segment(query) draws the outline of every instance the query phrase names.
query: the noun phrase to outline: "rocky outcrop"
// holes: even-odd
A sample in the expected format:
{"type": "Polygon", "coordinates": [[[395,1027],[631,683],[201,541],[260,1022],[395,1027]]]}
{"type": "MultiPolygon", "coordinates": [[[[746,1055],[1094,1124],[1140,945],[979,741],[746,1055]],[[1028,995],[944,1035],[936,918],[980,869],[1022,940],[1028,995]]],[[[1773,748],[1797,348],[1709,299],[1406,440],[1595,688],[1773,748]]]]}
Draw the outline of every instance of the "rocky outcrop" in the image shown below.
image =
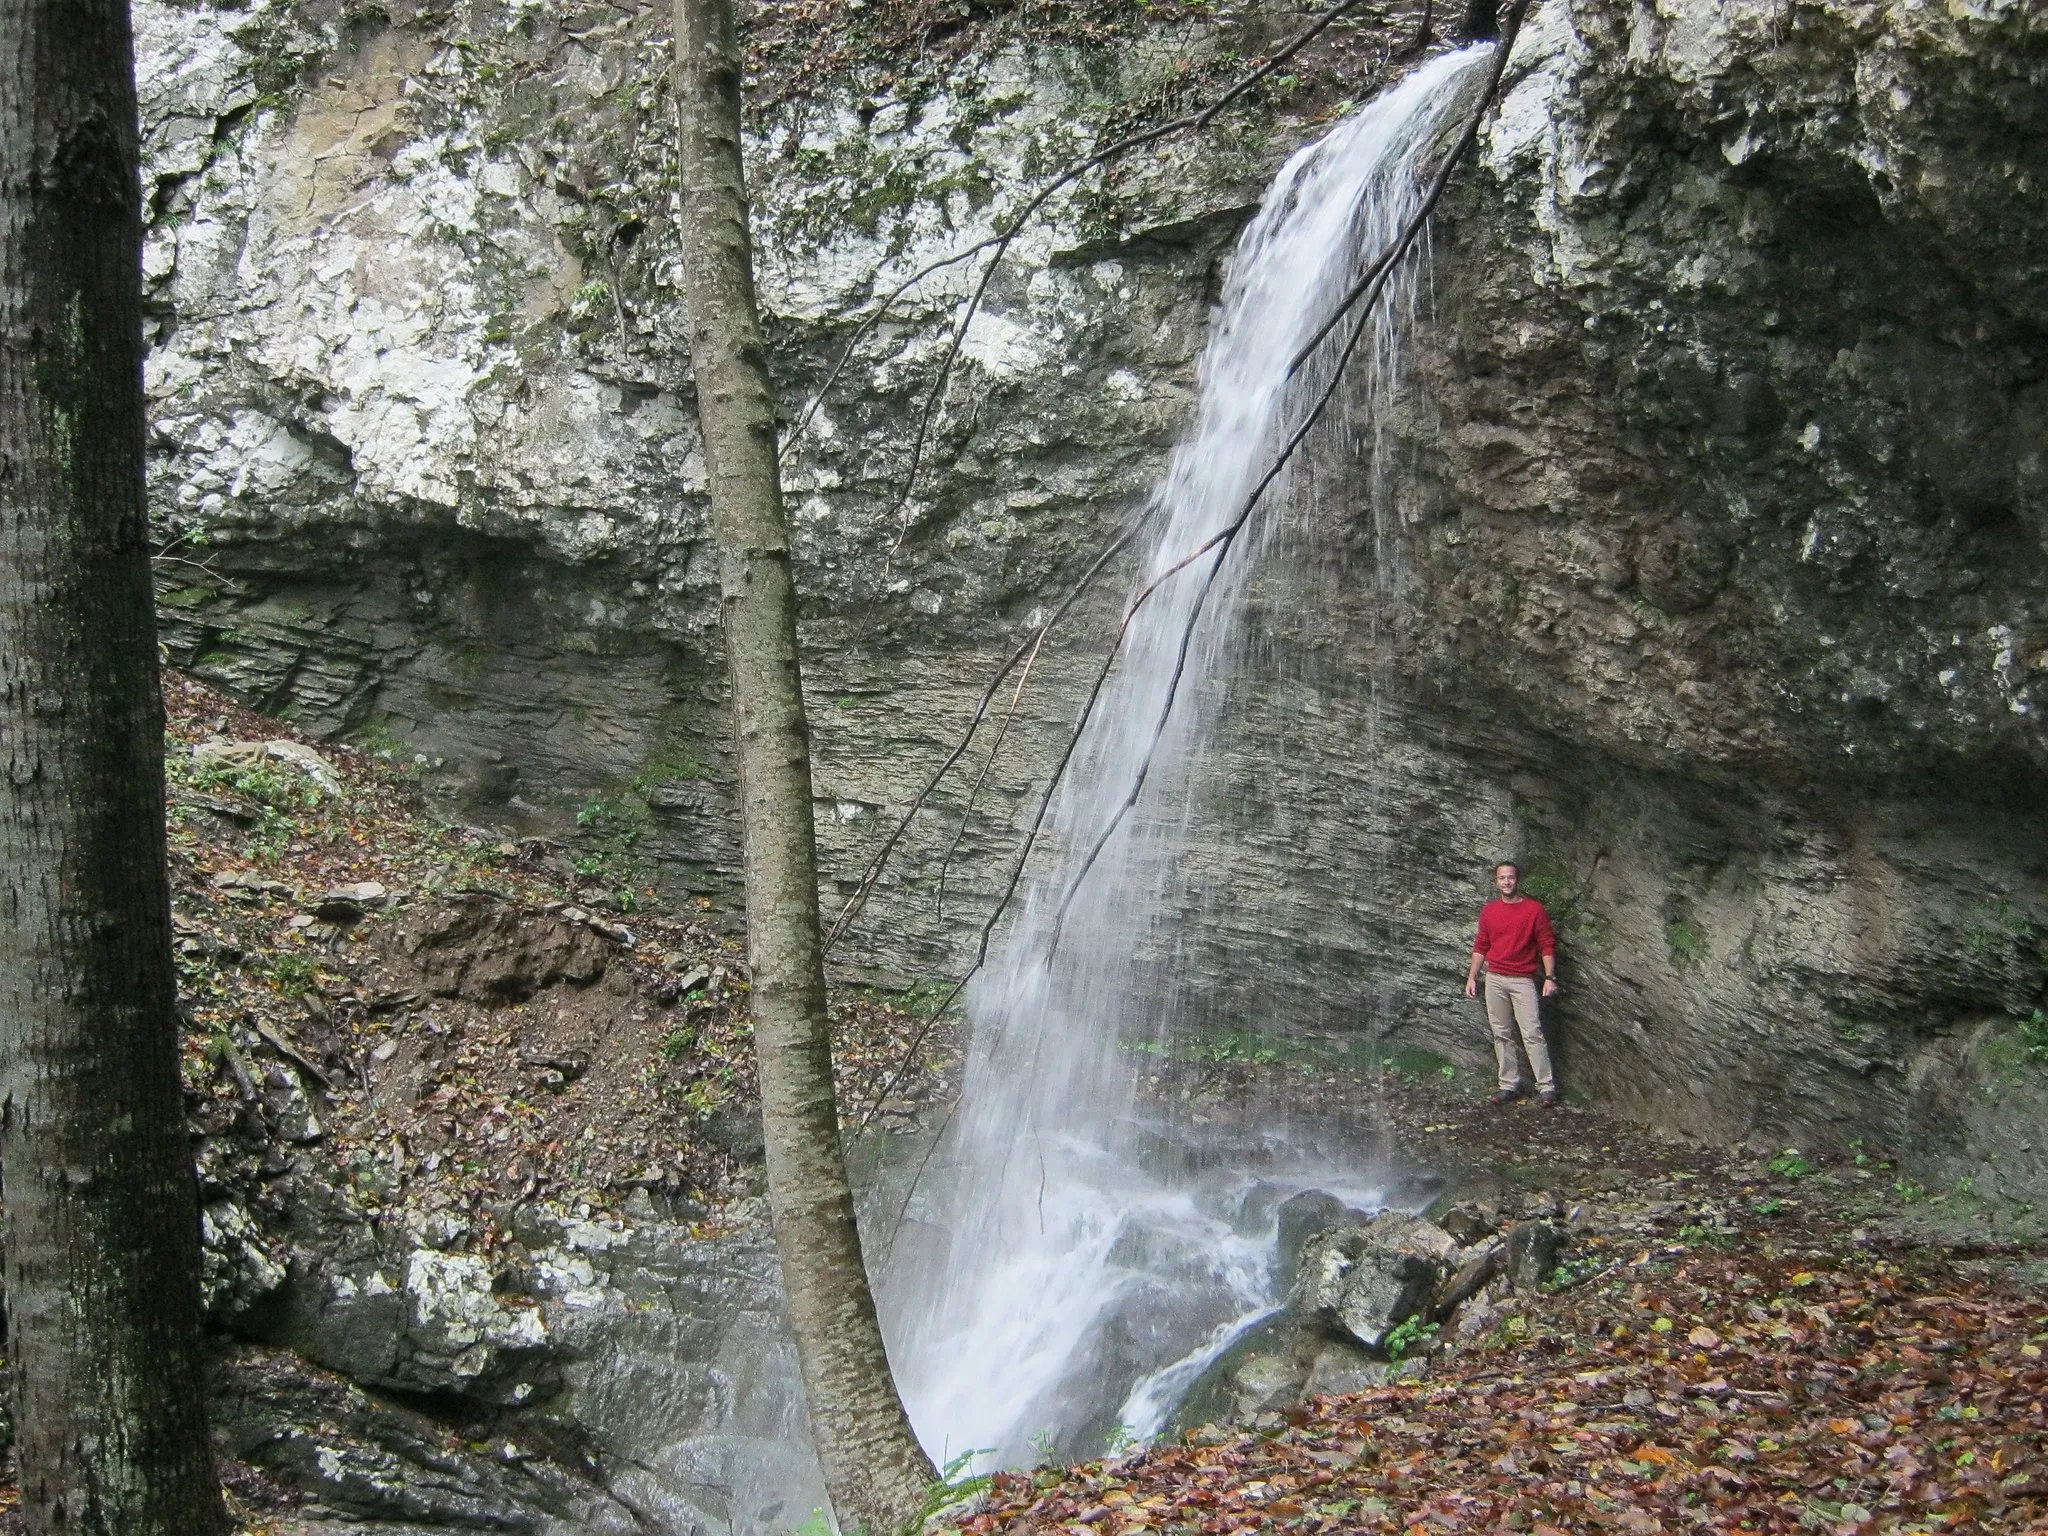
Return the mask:
{"type": "MultiPolygon", "coordinates": [[[[1873,1141],[2019,1200],[2048,1185],[2044,1074],[2020,1027],[2046,1005],[2042,691],[2048,662],[2043,176],[2048,54],[2038,7],[1993,0],[1944,7],[1548,1],[1536,10],[1500,113],[1435,228],[1432,308],[1417,327],[1391,497],[1371,510],[1360,465],[1331,462],[1313,525],[1274,544],[1197,817],[1216,829],[1183,869],[1174,984],[1218,1014],[1483,1058],[1483,1035],[1457,984],[1487,864],[1518,856],[1564,930],[1566,995],[1552,1016],[1567,1088],[1694,1134],[1873,1141]]],[[[248,698],[410,759],[466,818],[523,832],[603,836],[646,877],[729,904],[736,865],[705,523],[667,181],[665,8],[652,4],[478,13],[256,2],[138,7],[149,153],[154,507],[165,536],[164,633],[176,659],[248,698]]],[[[934,276],[863,340],[790,451],[829,885],[842,891],[970,707],[988,665],[1143,492],[1184,416],[1218,266],[1278,158],[1372,80],[1379,16],[1241,119],[1233,141],[1182,141],[1053,207],[994,286],[907,497],[910,441],[965,274],[934,276]]],[[[1108,123],[1152,109],[1178,60],[1207,65],[1292,23],[1256,9],[1106,48],[1005,46],[936,81],[826,83],[764,111],[754,142],[764,290],[793,417],[888,284],[985,232],[1027,178],[1108,123]]],[[[842,957],[858,974],[895,983],[956,966],[1089,665],[1087,624],[1046,658],[979,800],[944,796],[842,957]],[[927,893],[956,826],[943,920],[927,893]]]]}
{"type": "Polygon", "coordinates": [[[1207,1424],[1246,1423],[1286,1411],[1310,1396],[1348,1393],[1424,1370],[1442,1329],[1445,1341],[1479,1337],[1497,1321],[1501,1301],[1515,1293],[1534,1294],[1552,1277],[1567,1233],[1541,1217],[1509,1221],[1501,1232],[1499,1212],[1466,1202],[1451,1207],[1445,1218],[1468,1242],[1436,1222],[1394,1209],[1367,1216],[1347,1210],[1324,1191],[1308,1191],[1289,1200],[1278,1215],[1275,1272],[1292,1278],[1284,1305],[1253,1321],[1186,1387],[1168,1422],[1177,1431],[1207,1424]],[[1303,1223],[1324,1222],[1300,1240],[1303,1223]]]}
{"type": "Polygon", "coordinates": [[[223,1337],[212,1397],[217,1444],[254,1507],[343,1528],[683,1533],[712,1527],[757,1533],[793,1529],[824,1503],[762,1201],[740,1202],[708,1237],[659,1218],[585,1220],[529,1204],[517,1210],[514,1256],[462,1250],[467,1224],[444,1217],[400,1223],[374,1221],[313,1159],[298,1159],[288,1208],[275,1218],[290,1240],[273,1254],[247,1200],[217,1196],[207,1212],[209,1303],[223,1337]]]}

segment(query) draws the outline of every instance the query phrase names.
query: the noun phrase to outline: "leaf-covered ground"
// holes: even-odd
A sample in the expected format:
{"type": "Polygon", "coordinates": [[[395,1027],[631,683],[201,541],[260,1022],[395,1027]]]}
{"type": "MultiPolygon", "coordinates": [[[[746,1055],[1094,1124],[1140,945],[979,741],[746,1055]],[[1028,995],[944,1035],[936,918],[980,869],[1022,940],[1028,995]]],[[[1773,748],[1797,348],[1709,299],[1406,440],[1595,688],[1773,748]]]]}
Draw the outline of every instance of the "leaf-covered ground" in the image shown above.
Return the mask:
{"type": "MultiPolygon", "coordinates": [[[[956,1524],[964,1533],[1303,1531],[1520,1531],[1542,1536],[1593,1531],[1958,1532],[2048,1530],[2048,1304],[2042,1264],[2010,1245],[1908,1246],[1872,1241],[1867,1208],[1852,1198],[1837,1211],[1808,1183],[1799,1216],[1753,1184],[1743,1223],[1686,1224],[1637,1248],[1593,1239],[1568,1258],[1553,1293],[1520,1299],[1473,1345],[1434,1360],[1427,1376],[1348,1396],[1315,1399],[1257,1432],[1205,1426],[1172,1443],[1086,1466],[997,1475],[984,1510],[956,1524]]],[[[1776,1186],[1826,1175],[1780,1158],[1776,1186]]]]}

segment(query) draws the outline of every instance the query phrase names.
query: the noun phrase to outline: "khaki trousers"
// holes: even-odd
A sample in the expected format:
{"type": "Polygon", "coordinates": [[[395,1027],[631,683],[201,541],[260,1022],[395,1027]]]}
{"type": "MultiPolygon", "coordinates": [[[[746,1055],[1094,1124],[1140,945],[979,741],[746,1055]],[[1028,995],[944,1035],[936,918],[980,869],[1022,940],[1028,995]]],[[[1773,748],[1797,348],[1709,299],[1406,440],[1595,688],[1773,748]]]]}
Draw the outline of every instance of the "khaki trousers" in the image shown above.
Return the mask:
{"type": "Polygon", "coordinates": [[[1527,1054],[1539,1094],[1555,1092],[1555,1081],[1539,1018],[1539,980],[1534,977],[1497,975],[1489,970],[1485,976],[1483,993],[1488,1021],[1495,1045],[1500,1090],[1513,1093],[1521,1089],[1521,1072],[1516,1050],[1516,1031],[1527,1054]]]}

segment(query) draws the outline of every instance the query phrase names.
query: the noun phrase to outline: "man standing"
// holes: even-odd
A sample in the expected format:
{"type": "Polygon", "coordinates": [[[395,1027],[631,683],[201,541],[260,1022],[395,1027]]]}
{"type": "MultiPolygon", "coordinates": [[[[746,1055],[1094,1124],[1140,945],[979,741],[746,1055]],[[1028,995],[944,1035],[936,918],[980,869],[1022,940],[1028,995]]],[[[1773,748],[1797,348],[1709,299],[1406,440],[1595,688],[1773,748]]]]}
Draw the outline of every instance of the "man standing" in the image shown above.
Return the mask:
{"type": "Polygon", "coordinates": [[[1483,905],[1465,987],[1467,997],[1479,997],[1479,971],[1486,966],[1485,1007],[1496,1050],[1499,1089],[1490,1100],[1499,1107],[1525,1096],[1515,1042],[1517,1029],[1532,1071],[1541,1106],[1551,1108],[1558,1102],[1557,1089],[1540,1022],[1537,976],[1542,975],[1541,996],[1557,995],[1555,941],[1548,915],[1540,901],[1518,894],[1519,870],[1513,862],[1502,862],[1493,872],[1499,898],[1483,905]]]}

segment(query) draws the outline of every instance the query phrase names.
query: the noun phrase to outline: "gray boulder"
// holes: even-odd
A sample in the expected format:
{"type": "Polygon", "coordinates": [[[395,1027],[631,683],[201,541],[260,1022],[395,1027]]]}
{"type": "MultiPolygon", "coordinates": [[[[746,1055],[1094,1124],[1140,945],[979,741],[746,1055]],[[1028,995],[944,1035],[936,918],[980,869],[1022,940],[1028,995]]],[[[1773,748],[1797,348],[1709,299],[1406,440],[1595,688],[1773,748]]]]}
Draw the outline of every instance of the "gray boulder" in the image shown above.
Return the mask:
{"type": "Polygon", "coordinates": [[[1388,1334],[1403,1321],[1429,1309],[1457,1244],[1442,1228],[1407,1213],[1387,1212],[1366,1224],[1328,1229],[1305,1244],[1289,1309],[1327,1330],[1375,1352],[1383,1348],[1388,1334]]]}
{"type": "Polygon", "coordinates": [[[1336,1227],[1371,1220],[1370,1216],[1354,1210],[1336,1196],[1323,1190],[1305,1190],[1287,1199],[1277,1210],[1276,1271],[1282,1276],[1292,1276],[1297,1272],[1303,1252],[1310,1241],[1320,1233],[1336,1227]]]}

